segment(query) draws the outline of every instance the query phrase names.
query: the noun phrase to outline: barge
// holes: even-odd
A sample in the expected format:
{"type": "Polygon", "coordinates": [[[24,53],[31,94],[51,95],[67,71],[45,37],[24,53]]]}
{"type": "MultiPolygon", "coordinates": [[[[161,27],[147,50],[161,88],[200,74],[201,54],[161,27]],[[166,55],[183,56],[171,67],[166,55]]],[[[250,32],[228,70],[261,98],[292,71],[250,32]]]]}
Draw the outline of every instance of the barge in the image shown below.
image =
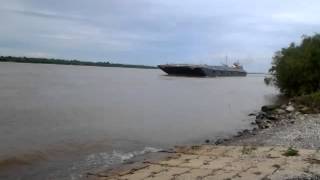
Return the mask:
{"type": "Polygon", "coordinates": [[[184,76],[205,77],[209,77],[230,76],[245,76],[248,74],[247,73],[239,63],[235,63],[231,66],[224,65],[220,66],[199,65],[185,64],[170,64],[158,65],[158,67],[169,75],[180,76],[184,76]]]}

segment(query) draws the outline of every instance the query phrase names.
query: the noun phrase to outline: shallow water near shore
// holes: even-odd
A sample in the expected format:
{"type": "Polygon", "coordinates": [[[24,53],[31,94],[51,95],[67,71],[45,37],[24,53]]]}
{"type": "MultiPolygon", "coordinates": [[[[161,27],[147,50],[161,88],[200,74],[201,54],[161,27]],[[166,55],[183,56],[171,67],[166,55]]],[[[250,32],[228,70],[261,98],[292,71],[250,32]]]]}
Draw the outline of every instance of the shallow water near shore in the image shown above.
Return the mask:
{"type": "Polygon", "coordinates": [[[83,173],[96,168],[108,167],[145,153],[152,152],[179,144],[185,144],[200,143],[207,139],[213,140],[219,137],[233,134],[250,126],[249,113],[259,109],[261,105],[268,104],[275,100],[277,92],[274,88],[265,86],[262,75],[249,75],[245,77],[197,78],[167,76],[159,70],[73,66],[34,64],[0,63],[0,142],[0,178],[13,179],[78,179],[84,176],[83,173]]]}

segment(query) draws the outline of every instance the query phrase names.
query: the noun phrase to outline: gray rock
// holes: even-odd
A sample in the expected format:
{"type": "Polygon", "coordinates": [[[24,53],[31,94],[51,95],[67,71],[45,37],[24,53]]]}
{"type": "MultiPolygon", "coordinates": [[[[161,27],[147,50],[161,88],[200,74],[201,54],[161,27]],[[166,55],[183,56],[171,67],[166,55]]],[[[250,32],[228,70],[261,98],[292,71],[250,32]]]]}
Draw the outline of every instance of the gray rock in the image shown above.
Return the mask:
{"type": "Polygon", "coordinates": [[[304,106],[300,108],[300,111],[303,113],[307,114],[312,112],[312,110],[308,107],[304,106]]]}
{"type": "Polygon", "coordinates": [[[274,111],[275,109],[279,108],[279,105],[266,105],[261,107],[261,111],[266,112],[274,111]]]}
{"type": "Polygon", "coordinates": [[[291,105],[290,105],[286,107],[286,111],[288,112],[292,112],[296,109],[291,105]]]}
{"type": "Polygon", "coordinates": [[[301,115],[300,117],[299,115],[299,119],[303,121],[304,120],[306,119],[305,115],[301,115]]]}
{"type": "Polygon", "coordinates": [[[276,109],[276,113],[279,114],[285,114],[287,112],[285,110],[281,109],[276,109]]]}
{"type": "Polygon", "coordinates": [[[222,139],[217,139],[214,144],[217,145],[221,144],[225,141],[222,139]]]}
{"type": "Polygon", "coordinates": [[[300,115],[302,113],[298,112],[295,112],[294,115],[296,117],[300,115]]]}
{"type": "Polygon", "coordinates": [[[277,121],[279,119],[274,115],[267,115],[266,117],[268,120],[277,121]]]}
{"type": "Polygon", "coordinates": [[[256,115],[256,119],[264,119],[267,115],[267,113],[263,112],[259,112],[257,116],[256,115]]]}
{"type": "Polygon", "coordinates": [[[264,121],[264,119],[256,119],[255,122],[257,124],[262,124],[264,121]]]}
{"type": "Polygon", "coordinates": [[[256,119],[255,121],[259,129],[265,129],[270,127],[272,123],[270,120],[266,119],[256,119]]]}

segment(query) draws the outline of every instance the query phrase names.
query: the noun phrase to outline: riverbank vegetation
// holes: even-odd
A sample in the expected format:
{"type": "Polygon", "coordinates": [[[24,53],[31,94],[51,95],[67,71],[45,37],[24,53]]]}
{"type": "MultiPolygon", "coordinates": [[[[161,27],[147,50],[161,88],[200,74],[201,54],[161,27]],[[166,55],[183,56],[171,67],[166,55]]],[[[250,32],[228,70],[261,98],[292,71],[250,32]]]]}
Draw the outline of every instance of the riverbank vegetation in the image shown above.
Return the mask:
{"type": "Polygon", "coordinates": [[[278,87],[281,92],[291,97],[311,94],[320,90],[320,34],[316,34],[312,36],[303,36],[301,44],[297,45],[292,42],[287,48],[283,48],[274,55],[271,69],[269,71],[272,77],[266,80],[267,83],[271,83],[278,87]]]}
{"type": "Polygon", "coordinates": [[[309,107],[313,109],[313,110],[317,110],[317,113],[320,109],[320,91],[306,95],[304,95],[293,98],[293,100],[295,103],[304,105],[309,107]]]}
{"type": "Polygon", "coordinates": [[[134,68],[152,69],[156,69],[158,67],[142,65],[122,64],[106,62],[96,62],[86,61],[72,60],[56,59],[42,58],[22,57],[4,56],[0,56],[0,62],[10,62],[25,63],[52,64],[71,65],[93,66],[110,67],[115,67],[134,68]]]}
{"type": "Polygon", "coordinates": [[[280,51],[276,52],[273,58],[272,66],[269,71],[271,75],[271,77],[266,78],[265,81],[268,84],[272,84],[279,88],[280,92],[293,99],[296,103],[305,105],[314,108],[320,108],[320,34],[316,34],[312,36],[303,36],[300,44],[291,43],[287,48],[282,48],[280,51]]]}
{"type": "Polygon", "coordinates": [[[300,152],[292,147],[290,147],[282,154],[285,156],[297,156],[300,154],[297,152],[300,152]]]}

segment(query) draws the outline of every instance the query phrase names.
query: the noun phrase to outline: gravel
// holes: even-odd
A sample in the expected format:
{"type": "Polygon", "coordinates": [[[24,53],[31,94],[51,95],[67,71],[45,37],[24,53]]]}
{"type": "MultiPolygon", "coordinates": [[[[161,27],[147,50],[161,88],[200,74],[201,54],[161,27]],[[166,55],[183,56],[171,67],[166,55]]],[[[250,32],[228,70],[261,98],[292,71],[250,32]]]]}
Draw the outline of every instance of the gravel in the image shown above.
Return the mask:
{"type": "Polygon", "coordinates": [[[277,126],[268,129],[264,129],[259,131],[254,135],[247,136],[236,138],[226,143],[229,145],[239,145],[274,146],[284,146],[289,147],[291,146],[296,148],[315,149],[320,149],[320,114],[300,114],[293,117],[295,118],[280,120],[284,122],[277,126]]]}

